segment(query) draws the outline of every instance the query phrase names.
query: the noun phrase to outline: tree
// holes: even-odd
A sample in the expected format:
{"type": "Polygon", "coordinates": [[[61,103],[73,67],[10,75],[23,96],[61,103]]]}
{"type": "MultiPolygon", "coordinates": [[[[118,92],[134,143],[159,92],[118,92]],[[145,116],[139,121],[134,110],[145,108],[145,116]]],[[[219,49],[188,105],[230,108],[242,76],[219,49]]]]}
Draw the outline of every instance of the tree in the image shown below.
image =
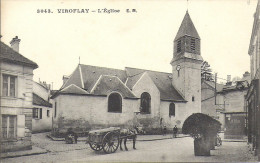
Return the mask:
{"type": "Polygon", "coordinates": [[[182,133],[191,135],[194,139],[194,146],[195,156],[206,156],[210,155],[211,143],[214,138],[220,130],[221,128],[221,123],[209,116],[205,114],[199,113],[194,113],[185,120],[182,129],[182,133]]]}
{"type": "Polygon", "coordinates": [[[207,81],[214,81],[214,75],[212,74],[212,70],[208,62],[206,61],[205,60],[202,64],[201,69],[201,78],[206,80],[207,81]]]}

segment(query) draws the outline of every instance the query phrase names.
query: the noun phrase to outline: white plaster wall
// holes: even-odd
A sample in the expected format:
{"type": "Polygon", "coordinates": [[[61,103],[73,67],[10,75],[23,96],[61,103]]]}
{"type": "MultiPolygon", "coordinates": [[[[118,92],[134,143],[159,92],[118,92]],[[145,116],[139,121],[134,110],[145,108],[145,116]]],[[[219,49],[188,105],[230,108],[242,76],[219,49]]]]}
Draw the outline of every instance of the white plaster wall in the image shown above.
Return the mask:
{"type": "Polygon", "coordinates": [[[38,106],[34,105],[35,108],[42,108],[42,119],[33,118],[32,121],[32,131],[35,132],[47,131],[52,129],[52,108],[45,107],[41,106],[38,106]],[[49,110],[50,113],[48,114],[50,115],[48,118],[47,114],[47,110],[49,110]]]}
{"type": "MultiPolygon", "coordinates": [[[[145,114],[137,115],[141,118],[149,117],[151,118],[157,116],[159,116],[160,108],[160,93],[158,89],[152,80],[149,76],[147,72],[145,72],[133,88],[132,90],[136,97],[141,98],[141,94],[145,92],[149,93],[151,97],[151,114],[145,114]]],[[[137,110],[139,111],[140,106],[141,102],[140,98],[138,101],[138,105],[137,110]]]]}
{"type": "MultiPolygon", "coordinates": [[[[17,141],[12,142],[6,141],[8,142],[1,142],[2,146],[4,147],[3,150],[7,149],[14,150],[18,148],[31,148],[31,141],[32,119],[32,96],[33,68],[21,65],[0,61],[0,96],[1,94],[0,100],[1,114],[17,115],[17,125],[16,123],[17,129],[16,131],[17,135],[17,141]],[[17,77],[16,80],[16,93],[15,97],[6,97],[2,96],[2,74],[12,75],[17,77]]],[[[1,116],[0,119],[1,122],[1,116]]]]}
{"type": "Polygon", "coordinates": [[[48,101],[49,95],[49,90],[45,88],[39,84],[34,81],[33,84],[33,92],[45,100],[48,101]]]}
{"type": "Polygon", "coordinates": [[[172,67],[173,73],[173,82],[172,82],[176,89],[177,89],[182,93],[185,98],[186,101],[188,101],[185,105],[181,116],[184,120],[189,116],[194,113],[201,113],[201,66],[201,62],[199,61],[193,61],[189,59],[185,60],[181,59],[172,63],[173,69],[172,67]],[[177,64],[181,66],[180,72],[178,77],[178,72],[176,69],[177,64]],[[192,96],[194,96],[196,101],[192,101],[192,96]]]}
{"type": "Polygon", "coordinates": [[[224,100],[226,105],[225,108],[225,112],[242,112],[246,111],[244,109],[244,96],[246,95],[247,91],[248,90],[243,90],[245,91],[235,91],[229,92],[226,94],[224,96],[223,100],[224,100]]]}
{"type": "MultiPolygon", "coordinates": [[[[32,87],[33,69],[25,66],[13,64],[9,63],[1,62],[1,73],[3,74],[12,75],[17,77],[16,82],[16,97],[1,97],[1,106],[10,107],[17,107],[15,108],[24,107],[31,108],[32,106],[32,87]]],[[[1,91],[2,89],[2,80],[1,82],[1,91]]],[[[0,93],[2,94],[2,90],[0,93]]]]}
{"type": "Polygon", "coordinates": [[[57,115],[58,115],[55,119],[54,117],[55,123],[55,127],[57,127],[58,117],[62,117],[65,119],[70,120],[75,120],[80,119],[94,125],[120,125],[124,124],[129,121],[133,120],[134,112],[134,111],[137,107],[137,100],[127,99],[122,99],[122,113],[116,113],[108,112],[108,97],[96,96],[89,96],[67,95],[60,95],[53,100],[57,102],[57,115]]]}
{"type": "Polygon", "coordinates": [[[183,119],[185,113],[183,113],[185,108],[185,103],[178,103],[174,102],[175,106],[175,116],[169,116],[169,106],[171,102],[163,101],[161,101],[160,106],[161,111],[161,115],[160,115],[163,120],[162,125],[164,126],[165,124],[167,128],[172,128],[176,125],[180,128],[182,127],[182,123],[183,123],[185,119],[183,119]]]}

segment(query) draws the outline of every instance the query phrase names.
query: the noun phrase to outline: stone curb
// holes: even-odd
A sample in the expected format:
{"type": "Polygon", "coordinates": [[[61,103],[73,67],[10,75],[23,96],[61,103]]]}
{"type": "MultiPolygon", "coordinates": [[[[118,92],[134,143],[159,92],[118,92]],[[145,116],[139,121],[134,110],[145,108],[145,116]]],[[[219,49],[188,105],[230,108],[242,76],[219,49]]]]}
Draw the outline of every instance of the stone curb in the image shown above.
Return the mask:
{"type": "Polygon", "coordinates": [[[148,139],[138,140],[137,138],[137,141],[154,141],[158,140],[171,139],[182,138],[187,137],[191,137],[187,135],[186,137],[186,135],[184,136],[185,135],[178,137],[174,138],[170,137],[162,138],[148,139]]]}
{"type": "Polygon", "coordinates": [[[248,142],[245,140],[224,140],[226,139],[222,140],[222,142],[248,142]]]}
{"type": "Polygon", "coordinates": [[[56,138],[48,134],[48,135],[45,136],[47,137],[54,141],[65,141],[65,138],[56,138]]]}
{"type": "MultiPolygon", "coordinates": [[[[158,138],[152,139],[148,139],[138,140],[137,138],[137,141],[154,141],[159,140],[170,139],[174,139],[171,137],[167,137],[163,138],[158,138]]],[[[46,135],[47,137],[54,141],[65,141],[65,138],[56,138],[50,135],[46,135]]],[[[190,137],[189,135],[182,135],[184,136],[182,136],[176,138],[190,137]]],[[[87,141],[85,140],[77,139],[79,140],[77,141],[87,141]]]]}
{"type": "MultiPolygon", "coordinates": [[[[23,156],[36,155],[48,153],[48,151],[44,149],[40,149],[39,147],[38,151],[33,151],[33,148],[32,150],[24,151],[11,152],[5,153],[1,153],[1,159],[10,158],[19,157],[23,156]]],[[[34,148],[36,148],[35,146],[34,148]]]]}

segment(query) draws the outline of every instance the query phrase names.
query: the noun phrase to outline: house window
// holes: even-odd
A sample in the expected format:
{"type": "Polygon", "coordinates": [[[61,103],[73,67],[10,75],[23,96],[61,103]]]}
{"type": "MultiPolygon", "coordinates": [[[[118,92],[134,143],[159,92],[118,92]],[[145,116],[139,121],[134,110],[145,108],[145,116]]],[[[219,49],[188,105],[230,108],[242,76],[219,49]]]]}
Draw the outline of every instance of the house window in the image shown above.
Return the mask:
{"type": "Polygon", "coordinates": [[[181,40],[178,40],[177,45],[177,53],[181,52],[181,40]]]}
{"type": "Polygon", "coordinates": [[[195,97],[193,95],[192,97],[192,101],[195,101],[195,97]]]}
{"type": "Polygon", "coordinates": [[[169,108],[169,116],[175,116],[175,104],[174,103],[170,103],[169,108]]]}
{"type": "Polygon", "coordinates": [[[40,119],[42,119],[42,108],[33,108],[33,118],[40,119]]]}
{"type": "Polygon", "coordinates": [[[193,50],[194,52],[195,48],[195,39],[193,38],[191,38],[191,50],[193,50]]]}
{"type": "Polygon", "coordinates": [[[151,97],[149,93],[145,92],[141,94],[141,101],[140,112],[146,114],[150,114],[151,102],[151,97]]]}
{"type": "Polygon", "coordinates": [[[14,139],[16,138],[17,122],[17,116],[13,115],[2,115],[2,138],[5,139],[14,139]]]}
{"type": "Polygon", "coordinates": [[[121,113],[122,111],[122,99],[120,95],[121,94],[115,93],[113,93],[109,95],[108,100],[108,112],[117,112],[121,113]]]}
{"type": "Polygon", "coordinates": [[[2,91],[2,95],[5,96],[15,97],[16,95],[16,78],[15,76],[7,75],[3,75],[3,82],[2,91]]]}
{"type": "Polygon", "coordinates": [[[51,111],[47,110],[47,117],[50,117],[50,112],[51,111]]]}

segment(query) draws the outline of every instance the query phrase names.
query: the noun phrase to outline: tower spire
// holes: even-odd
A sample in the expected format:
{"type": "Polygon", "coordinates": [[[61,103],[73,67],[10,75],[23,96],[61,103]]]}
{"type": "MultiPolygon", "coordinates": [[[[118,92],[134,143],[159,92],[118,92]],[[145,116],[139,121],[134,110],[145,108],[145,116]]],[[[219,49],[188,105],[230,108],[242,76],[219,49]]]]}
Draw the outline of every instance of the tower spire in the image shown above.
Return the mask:
{"type": "Polygon", "coordinates": [[[174,40],[176,40],[180,38],[181,37],[185,36],[189,36],[200,39],[199,35],[192,21],[188,12],[188,10],[187,10],[183,20],[180,27],[174,40]]]}

